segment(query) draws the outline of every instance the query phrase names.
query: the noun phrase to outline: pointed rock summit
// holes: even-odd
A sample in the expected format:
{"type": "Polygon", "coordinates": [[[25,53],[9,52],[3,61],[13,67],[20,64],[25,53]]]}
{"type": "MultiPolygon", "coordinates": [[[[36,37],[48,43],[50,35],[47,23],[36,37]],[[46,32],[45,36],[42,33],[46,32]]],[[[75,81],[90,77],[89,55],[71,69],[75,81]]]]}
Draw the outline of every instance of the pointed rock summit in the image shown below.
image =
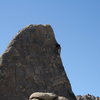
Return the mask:
{"type": "Polygon", "coordinates": [[[55,38],[54,33],[50,25],[29,25],[20,31],[10,43],[6,50],[2,55],[0,58],[0,100],[28,100],[29,96],[34,92],[49,92],[54,93],[60,96],[63,96],[69,99],[70,100],[76,100],[76,99],[72,91],[70,83],[66,74],[64,70],[60,56],[60,51],[61,47],[60,46],[57,42],[55,38]]]}

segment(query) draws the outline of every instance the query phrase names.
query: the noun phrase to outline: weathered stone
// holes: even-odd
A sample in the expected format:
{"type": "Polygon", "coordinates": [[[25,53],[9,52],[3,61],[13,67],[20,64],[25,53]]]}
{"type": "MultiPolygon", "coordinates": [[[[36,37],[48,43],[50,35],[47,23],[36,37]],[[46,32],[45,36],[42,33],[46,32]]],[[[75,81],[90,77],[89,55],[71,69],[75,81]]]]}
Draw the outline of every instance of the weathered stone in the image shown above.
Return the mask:
{"type": "Polygon", "coordinates": [[[29,98],[29,100],[70,100],[62,96],[59,96],[53,93],[48,93],[40,92],[36,92],[32,94],[29,98]]]}
{"type": "Polygon", "coordinates": [[[32,98],[34,99],[28,99],[31,100],[40,100],[36,98],[32,98]]]}
{"type": "Polygon", "coordinates": [[[44,93],[40,92],[36,92],[32,94],[29,98],[29,100],[37,99],[48,100],[53,100],[57,98],[57,95],[53,93],[44,93]]]}
{"type": "Polygon", "coordinates": [[[66,98],[61,96],[60,97],[59,95],[57,100],[70,100],[66,98]]]}
{"type": "Polygon", "coordinates": [[[11,42],[7,48],[5,52],[0,58],[0,100],[28,100],[29,95],[34,92],[49,92],[54,93],[58,95],[67,97],[70,100],[76,100],[76,99],[72,91],[70,83],[66,74],[64,70],[60,56],[60,46],[55,39],[55,37],[52,29],[50,25],[30,25],[19,31],[19,33],[17,35],[11,42]]]}
{"type": "Polygon", "coordinates": [[[83,95],[83,96],[80,95],[76,96],[77,100],[100,100],[100,97],[96,97],[92,95],[88,94],[87,95],[83,95]]]}

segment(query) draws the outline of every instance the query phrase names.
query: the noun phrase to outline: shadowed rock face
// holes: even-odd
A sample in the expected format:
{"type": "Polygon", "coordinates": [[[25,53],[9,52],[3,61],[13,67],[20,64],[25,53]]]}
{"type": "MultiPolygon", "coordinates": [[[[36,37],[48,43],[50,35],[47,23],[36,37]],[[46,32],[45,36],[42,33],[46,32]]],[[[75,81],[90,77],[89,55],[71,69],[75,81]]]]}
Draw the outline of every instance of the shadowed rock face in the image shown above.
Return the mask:
{"type": "Polygon", "coordinates": [[[65,96],[66,97],[70,100],[76,100],[76,99],[72,91],[71,86],[67,77],[64,70],[60,56],[60,46],[55,39],[55,37],[52,29],[50,25],[29,25],[20,31],[11,42],[7,48],[5,52],[0,58],[0,100],[28,100],[28,97],[34,92],[51,92],[61,96],[65,96]]]}

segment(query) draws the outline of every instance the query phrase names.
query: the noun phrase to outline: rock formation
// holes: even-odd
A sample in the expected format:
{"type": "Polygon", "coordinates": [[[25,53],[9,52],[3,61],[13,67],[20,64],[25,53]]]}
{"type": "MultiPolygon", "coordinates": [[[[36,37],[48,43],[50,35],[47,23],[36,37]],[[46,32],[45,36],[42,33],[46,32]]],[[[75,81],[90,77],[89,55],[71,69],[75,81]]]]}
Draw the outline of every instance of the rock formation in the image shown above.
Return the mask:
{"type": "Polygon", "coordinates": [[[57,94],[52,93],[48,93],[36,92],[37,93],[33,93],[29,98],[29,100],[69,100],[67,98],[60,96],[55,95],[57,94]]]}
{"type": "Polygon", "coordinates": [[[29,25],[20,31],[10,43],[5,52],[4,52],[0,58],[0,100],[28,100],[29,96],[34,92],[49,92],[54,93],[61,96],[65,96],[67,99],[72,100],[76,100],[76,99],[72,91],[70,83],[66,74],[64,70],[60,56],[60,51],[61,47],[60,46],[55,39],[55,37],[52,29],[50,25],[29,25]]]}
{"type": "Polygon", "coordinates": [[[77,100],[100,100],[100,97],[96,97],[92,95],[88,94],[87,95],[81,96],[82,95],[76,96],[77,100]]]}

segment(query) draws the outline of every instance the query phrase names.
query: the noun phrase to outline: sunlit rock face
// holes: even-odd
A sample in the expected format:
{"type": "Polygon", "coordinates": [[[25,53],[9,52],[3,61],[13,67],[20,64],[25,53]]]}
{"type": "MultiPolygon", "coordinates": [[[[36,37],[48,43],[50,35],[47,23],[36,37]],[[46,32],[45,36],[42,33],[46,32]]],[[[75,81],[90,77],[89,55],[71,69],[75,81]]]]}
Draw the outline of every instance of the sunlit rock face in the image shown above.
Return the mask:
{"type": "Polygon", "coordinates": [[[59,96],[53,93],[49,93],[39,92],[34,92],[36,93],[32,93],[29,98],[29,100],[70,100],[62,96],[59,96]]]}
{"type": "Polygon", "coordinates": [[[10,43],[6,50],[2,55],[0,58],[0,100],[28,100],[29,96],[34,92],[49,92],[54,93],[61,96],[64,96],[70,100],[76,100],[76,99],[72,91],[70,83],[66,74],[64,70],[60,56],[60,52],[61,48],[59,44],[57,42],[55,38],[54,33],[50,25],[29,25],[21,30],[10,43]]]}

